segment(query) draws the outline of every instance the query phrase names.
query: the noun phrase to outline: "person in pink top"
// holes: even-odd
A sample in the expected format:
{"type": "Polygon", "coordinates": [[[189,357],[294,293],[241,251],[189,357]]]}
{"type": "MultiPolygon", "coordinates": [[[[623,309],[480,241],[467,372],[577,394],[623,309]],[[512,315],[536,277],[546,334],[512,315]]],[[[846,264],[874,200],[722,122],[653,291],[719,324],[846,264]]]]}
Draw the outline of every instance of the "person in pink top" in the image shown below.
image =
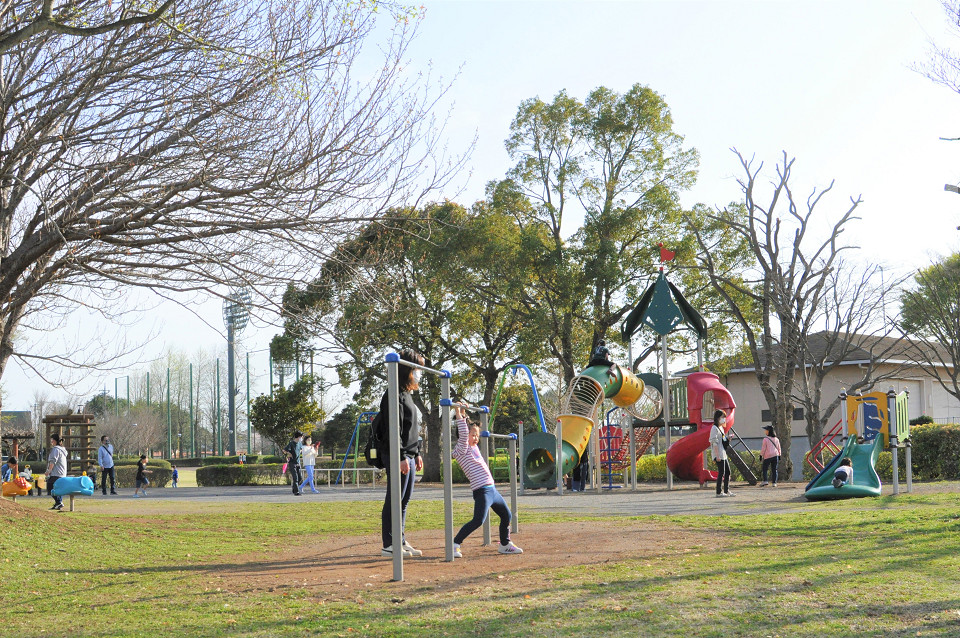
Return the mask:
{"type": "Polygon", "coordinates": [[[763,440],[761,448],[762,465],[761,469],[762,477],[761,487],[768,485],[767,478],[768,467],[770,470],[770,476],[773,487],[777,487],[778,475],[778,465],[781,454],[781,447],[779,439],[776,437],[773,427],[768,425],[763,427],[767,434],[763,440]]]}
{"type": "Polygon", "coordinates": [[[498,552],[504,554],[519,554],[524,552],[510,540],[510,524],[512,515],[504,500],[495,487],[491,473],[479,450],[480,428],[478,424],[468,424],[464,407],[457,404],[455,414],[459,437],[457,444],[452,454],[469,480],[474,500],[474,514],[472,519],[463,526],[454,538],[454,557],[462,558],[460,547],[464,540],[474,531],[482,525],[491,509],[500,517],[498,552]]]}

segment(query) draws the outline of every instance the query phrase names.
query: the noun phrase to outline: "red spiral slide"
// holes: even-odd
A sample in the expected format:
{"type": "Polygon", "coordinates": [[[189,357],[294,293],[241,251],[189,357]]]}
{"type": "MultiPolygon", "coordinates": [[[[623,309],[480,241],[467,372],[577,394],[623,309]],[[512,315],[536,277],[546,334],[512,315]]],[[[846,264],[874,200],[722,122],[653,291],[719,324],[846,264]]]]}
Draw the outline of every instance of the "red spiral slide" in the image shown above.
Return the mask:
{"type": "Polygon", "coordinates": [[[698,481],[702,485],[709,481],[716,480],[716,472],[704,469],[703,462],[703,453],[709,446],[709,435],[713,422],[713,412],[717,409],[723,409],[727,415],[725,431],[733,427],[735,414],[735,403],[731,394],[720,382],[717,375],[705,372],[698,372],[690,375],[687,379],[688,412],[690,423],[697,425],[697,430],[691,434],[681,438],[671,445],[666,454],[667,467],[677,479],[698,481]]]}

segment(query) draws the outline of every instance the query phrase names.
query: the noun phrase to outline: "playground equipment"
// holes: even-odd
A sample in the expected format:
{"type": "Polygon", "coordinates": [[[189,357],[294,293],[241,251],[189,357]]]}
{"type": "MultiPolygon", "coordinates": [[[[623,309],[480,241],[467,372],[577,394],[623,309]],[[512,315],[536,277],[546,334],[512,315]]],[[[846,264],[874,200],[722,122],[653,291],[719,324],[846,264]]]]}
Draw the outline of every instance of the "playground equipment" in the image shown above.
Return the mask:
{"type": "Polygon", "coordinates": [[[95,488],[93,481],[89,476],[83,475],[81,476],[69,476],[58,478],[54,484],[50,494],[61,497],[65,496],[69,496],[69,511],[74,511],[74,500],[77,495],[92,496],[95,488]]]}
{"type": "Polygon", "coordinates": [[[907,490],[912,492],[912,466],[908,412],[907,407],[908,393],[902,392],[899,396],[892,390],[886,393],[880,392],[854,396],[841,394],[845,408],[846,426],[843,433],[843,442],[840,450],[822,469],[806,487],[804,496],[809,500],[833,500],[881,495],[881,481],[876,470],[876,463],[881,451],[888,445],[892,451],[894,495],[899,493],[898,449],[901,444],[905,444],[907,455],[906,462],[907,490]],[[850,458],[853,469],[853,482],[835,488],[832,483],[834,472],[844,457],[850,458]]]}
{"type": "Polygon", "coordinates": [[[3,482],[0,491],[4,497],[9,497],[16,501],[17,496],[24,496],[28,495],[33,486],[24,478],[19,476],[11,481],[3,482]]]}
{"type": "Polygon", "coordinates": [[[361,424],[370,426],[378,412],[376,411],[368,411],[360,414],[357,419],[353,432],[334,484],[341,484],[342,479],[346,463],[350,456],[351,450],[354,450],[354,456],[353,461],[355,474],[356,473],[359,451],[359,433],[361,424]]]}
{"type": "Polygon", "coordinates": [[[645,413],[637,405],[643,397],[644,385],[640,379],[627,369],[613,363],[608,365],[597,365],[586,368],[571,381],[570,388],[565,397],[561,414],[558,418],[556,435],[542,432],[529,435],[524,439],[523,464],[526,481],[537,487],[557,484],[558,494],[562,492],[562,476],[578,465],[588,445],[604,399],[609,398],[621,409],[636,416],[641,416],[645,413]]]}
{"type": "Polygon", "coordinates": [[[46,427],[46,440],[55,435],[62,437],[64,446],[67,452],[67,472],[78,475],[97,465],[97,457],[94,431],[96,427],[93,414],[75,414],[53,415],[46,416],[41,420],[46,427]]]}
{"type": "MultiPolygon", "coordinates": [[[[641,436],[642,455],[660,427],[665,429],[667,453],[667,487],[672,490],[673,477],[705,483],[716,478],[716,472],[704,468],[703,451],[707,448],[715,409],[727,411],[727,433],[739,441],[733,428],[735,404],[732,396],[715,375],[703,371],[703,342],[707,334],[707,324],[698,311],[691,306],[678,288],[667,280],[661,264],[659,275],[644,293],[621,327],[621,335],[630,345],[630,356],[632,361],[632,338],[644,326],[651,328],[658,337],[661,354],[661,374],[642,375],[650,405],[654,407],[652,414],[630,424],[628,431],[631,443],[631,451],[628,458],[631,469],[631,485],[636,490],[635,429],[647,428],[641,436]],[[667,335],[684,326],[693,332],[697,339],[698,372],[692,374],[685,380],[669,378],[667,335]],[[696,428],[694,432],[671,444],[672,430],[676,426],[692,426],[696,428]]],[[[748,465],[734,449],[728,449],[728,456],[750,483],[755,485],[756,479],[748,465]]],[[[661,247],[661,262],[669,261],[673,255],[661,247]]]]}

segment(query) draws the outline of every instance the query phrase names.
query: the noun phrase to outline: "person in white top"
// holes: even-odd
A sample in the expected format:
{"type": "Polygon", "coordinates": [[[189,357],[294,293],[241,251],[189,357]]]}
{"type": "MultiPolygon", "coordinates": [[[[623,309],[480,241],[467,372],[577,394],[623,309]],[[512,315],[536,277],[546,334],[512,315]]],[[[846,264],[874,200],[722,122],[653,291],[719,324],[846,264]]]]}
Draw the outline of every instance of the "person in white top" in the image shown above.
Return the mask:
{"type": "Polygon", "coordinates": [[[474,517],[464,525],[454,538],[454,557],[462,558],[460,547],[464,540],[485,521],[491,508],[500,518],[499,531],[500,542],[498,552],[502,554],[519,554],[524,552],[510,540],[510,525],[512,514],[502,497],[496,489],[492,475],[477,446],[480,438],[480,427],[476,424],[468,424],[464,407],[457,404],[454,409],[459,436],[457,444],[452,454],[469,480],[474,500],[474,517]]]}
{"type": "Polygon", "coordinates": [[[116,489],[114,454],[114,449],[110,442],[109,437],[105,435],[101,437],[101,445],[98,451],[98,463],[101,469],[101,490],[103,495],[107,495],[107,481],[109,476],[110,488],[110,494],[117,495],[116,489]]]}
{"type": "Polygon", "coordinates": [[[773,487],[777,487],[778,475],[778,464],[781,453],[781,448],[779,439],[775,435],[774,428],[769,425],[762,428],[767,432],[761,447],[762,467],[761,471],[762,477],[761,487],[768,485],[767,479],[768,467],[770,470],[770,476],[773,487]]]}
{"type": "Polygon", "coordinates": [[[303,446],[301,450],[302,465],[305,471],[305,477],[300,486],[300,492],[304,490],[305,486],[309,485],[312,493],[318,493],[315,484],[315,466],[318,453],[316,448],[312,445],[310,436],[305,436],[303,440],[303,446]]]}
{"type": "Polygon", "coordinates": [[[841,460],[839,467],[835,470],[833,482],[832,483],[835,488],[841,488],[843,485],[852,484],[853,478],[853,471],[851,459],[846,457],[841,460]]]}
{"type": "Polygon", "coordinates": [[[47,494],[53,497],[54,505],[49,509],[58,511],[63,509],[62,497],[52,494],[53,486],[58,479],[66,476],[67,472],[67,461],[68,457],[66,449],[62,445],[63,438],[58,435],[52,435],[50,438],[51,449],[48,457],[48,466],[45,474],[46,476],[47,494]]]}
{"type": "Polygon", "coordinates": [[[726,496],[732,496],[729,490],[730,468],[725,447],[728,441],[726,434],[726,413],[718,408],[715,412],[709,438],[711,449],[711,454],[717,466],[717,474],[716,493],[717,497],[726,496]]]}

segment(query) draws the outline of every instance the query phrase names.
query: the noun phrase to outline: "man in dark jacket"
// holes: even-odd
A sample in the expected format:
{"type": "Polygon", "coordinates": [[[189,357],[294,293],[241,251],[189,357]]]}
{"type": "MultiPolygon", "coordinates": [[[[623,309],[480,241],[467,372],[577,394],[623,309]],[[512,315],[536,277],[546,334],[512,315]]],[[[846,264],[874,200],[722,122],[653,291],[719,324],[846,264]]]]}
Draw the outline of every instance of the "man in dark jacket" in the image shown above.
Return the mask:
{"type": "Polygon", "coordinates": [[[300,458],[299,454],[300,444],[303,434],[299,431],[295,431],[291,440],[283,450],[288,464],[288,471],[291,477],[293,494],[299,496],[301,495],[300,488],[302,477],[300,467],[300,458]]]}

